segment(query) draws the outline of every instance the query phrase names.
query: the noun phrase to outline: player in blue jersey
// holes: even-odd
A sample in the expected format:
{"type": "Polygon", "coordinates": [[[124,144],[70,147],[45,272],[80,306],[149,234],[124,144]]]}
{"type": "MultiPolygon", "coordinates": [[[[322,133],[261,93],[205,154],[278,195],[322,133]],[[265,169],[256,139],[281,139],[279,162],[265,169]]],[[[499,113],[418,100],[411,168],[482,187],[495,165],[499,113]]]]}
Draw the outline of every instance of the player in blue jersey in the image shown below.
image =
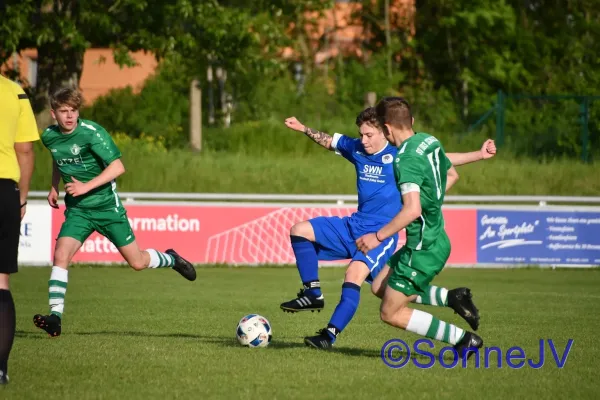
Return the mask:
{"type": "MultiPolygon", "coordinates": [[[[341,155],[355,166],[357,176],[358,210],[349,217],[319,217],[296,224],[291,228],[290,238],[303,286],[296,298],[281,304],[281,308],[286,312],[319,311],[324,308],[324,297],[321,292],[318,271],[318,260],[351,260],[346,272],[341,298],[327,327],[318,332],[319,336],[305,337],[305,344],[320,348],[330,348],[340,332],[347,326],[358,308],[361,284],[365,281],[371,283],[386,266],[387,261],[397,248],[398,234],[389,237],[365,255],[358,250],[354,241],[364,234],[384,226],[401,210],[400,193],[396,186],[393,169],[393,161],[398,149],[387,142],[373,108],[367,108],[358,115],[356,123],[359,129],[360,139],[338,134],[331,135],[304,126],[294,116],[285,121],[288,128],[304,133],[318,144],[341,155]]],[[[464,318],[473,328],[477,330],[479,315],[472,301],[470,291],[466,288],[449,290],[431,285],[428,291],[417,298],[415,303],[448,306],[464,318]]],[[[493,156],[491,149],[495,152],[493,141],[487,141],[480,151],[465,153],[447,153],[454,165],[461,165],[493,156]]],[[[381,298],[385,285],[378,280],[376,285],[372,285],[372,292],[381,298]]]]}

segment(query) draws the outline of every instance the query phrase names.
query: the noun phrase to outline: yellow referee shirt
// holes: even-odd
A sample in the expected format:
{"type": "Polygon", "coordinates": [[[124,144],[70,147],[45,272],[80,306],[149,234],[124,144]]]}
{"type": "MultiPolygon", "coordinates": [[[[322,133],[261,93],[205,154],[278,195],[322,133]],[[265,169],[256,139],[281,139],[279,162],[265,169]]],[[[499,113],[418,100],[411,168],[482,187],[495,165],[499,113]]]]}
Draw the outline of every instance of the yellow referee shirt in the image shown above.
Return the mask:
{"type": "Polygon", "coordinates": [[[17,142],[32,142],[40,139],[34,115],[29,100],[21,87],[14,82],[0,75],[0,178],[11,179],[18,183],[20,178],[20,169],[15,152],[14,145],[17,142]]]}

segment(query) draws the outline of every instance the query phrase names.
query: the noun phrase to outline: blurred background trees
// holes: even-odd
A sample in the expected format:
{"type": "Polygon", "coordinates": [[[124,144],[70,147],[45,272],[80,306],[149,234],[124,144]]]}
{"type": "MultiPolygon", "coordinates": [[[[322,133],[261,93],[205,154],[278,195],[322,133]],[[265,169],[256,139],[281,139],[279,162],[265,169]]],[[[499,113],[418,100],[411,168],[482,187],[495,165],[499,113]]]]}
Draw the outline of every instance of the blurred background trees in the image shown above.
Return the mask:
{"type": "MultiPolygon", "coordinates": [[[[101,121],[109,130],[123,132],[135,137],[144,134],[165,137],[169,146],[180,146],[187,140],[190,82],[196,78],[202,91],[203,124],[214,128],[278,120],[292,114],[324,129],[343,119],[350,130],[356,114],[368,103],[366,94],[406,96],[412,101],[419,129],[463,136],[474,123],[487,115],[476,128],[491,135],[495,128],[494,106],[500,93],[539,95],[572,94],[582,96],[598,94],[600,79],[600,3],[592,0],[369,0],[353,1],[287,0],[153,0],[85,1],[5,0],[0,6],[0,63],[9,62],[11,55],[28,48],[37,48],[37,84],[29,90],[38,113],[47,108],[48,92],[64,84],[77,85],[81,77],[83,54],[88,48],[112,48],[114,60],[125,68],[135,63],[129,52],[142,50],[152,53],[159,62],[156,74],[149,78],[139,93],[129,88],[115,89],[86,108],[86,117],[101,121]]],[[[504,104],[508,139],[525,136],[540,144],[535,151],[574,156],[580,149],[582,134],[580,123],[587,120],[590,145],[594,150],[599,142],[597,111],[594,101],[564,100],[511,98],[504,104]]]]}

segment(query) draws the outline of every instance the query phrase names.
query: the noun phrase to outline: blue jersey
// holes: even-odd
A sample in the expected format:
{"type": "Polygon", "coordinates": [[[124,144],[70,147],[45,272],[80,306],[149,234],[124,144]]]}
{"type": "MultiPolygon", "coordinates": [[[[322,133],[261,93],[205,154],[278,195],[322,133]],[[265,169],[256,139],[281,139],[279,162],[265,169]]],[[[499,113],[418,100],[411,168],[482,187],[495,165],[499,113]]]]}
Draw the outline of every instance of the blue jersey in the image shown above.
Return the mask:
{"type": "Polygon", "coordinates": [[[341,155],[355,166],[357,177],[358,209],[358,215],[369,219],[390,220],[398,214],[401,208],[400,193],[397,187],[394,175],[393,162],[397,152],[397,148],[389,143],[378,153],[369,155],[365,153],[360,139],[347,137],[336,133],[333,138],[332,145],[337,154],[341,155]]]}

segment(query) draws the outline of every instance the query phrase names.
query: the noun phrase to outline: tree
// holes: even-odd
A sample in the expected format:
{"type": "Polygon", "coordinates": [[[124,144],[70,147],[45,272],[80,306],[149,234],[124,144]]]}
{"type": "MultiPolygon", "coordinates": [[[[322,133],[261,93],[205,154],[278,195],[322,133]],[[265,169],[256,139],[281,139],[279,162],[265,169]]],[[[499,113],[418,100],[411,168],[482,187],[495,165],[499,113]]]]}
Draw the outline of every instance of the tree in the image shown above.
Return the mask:
{"type": "Polygon", "coordinates": [[[33,98],[33,105],[37,112],[47,107],[48,94],[58,87],[66,85],[78,86],[81,76],[84,52],[90,46],[111,46],[115,51],[115,60],[122,65],[129,65],[133,63],[128,54],[128,50],[150,50],[160,56],[168,50],[170,23],[176,20],[171,8],[167,7],[165,2],[151,5],[141,0],[128,0],[109,2],[98,0],[79,1],[41,0],[6,0],[5,9],[15,18],[3,18],[0,27],[0,32],[10,32],[10,35],[0,35],[1,47],[8,50],[1,55],[5,59],[13,52],[18,52],[27,48],[38,48],[38,79],[33,98]]]}
{"type": "Polygon", "coordinates": [[[0,15],[2,15],[2,20],[0,23],[0,65],[4,64],[12,54],[20,49],[20,42],[30,27],[28,16],[33,12],[33,4],[30,2],[21,2],[5,1],[0,4],[0,15]]]}
{"type": "Polygon", "coordinates": [[[427,72],[437,86],[449,88],[459,108],[464,122],[468,119],[471,102],[477,94],[490,94],[501,88],[508,90],[521,87],[528,76],[520,54],[513,52],[517,35],[515,10],[504,0],[429,0],[417,2],[416,42],[418,50],[422,55],[427,72]]]}
{"type": "Polygon", "coordinates": [[[511,0],[510,3],[516,12],[518,33],[516,50],[522,58],[525,68],[530,72],[531,78],[527,83],[527,90],[536,94],[557,93],[595,94],[600,83],[600,59],[598,55],[600,51],[600,3],[593,0],[572,0],[567,2],[555,0],[533,0],[521,1],[511,0]]]}
{"type": "Polygon", "coordinates": [[[49,93],[58,87],[66,85],[78,86],[81,76],[84,52],[91,47],[111,47],[114,51],[114,59],[121,67],[134,64],[129,51],[150,51],[159,59],[177,53],[191,70],[202,71],[208,61],[219,63],[226,68],[243,71],[248,68],[263,67],[273,64],[273,58],[265,55],[272,54],[283,39],[286,19],[273,18],[271,13],[282,16],[291,6],[283,0],[278,4],[259,0],[254,2],[205,0],[201,2],[189,0],[156,0],[152,1],[136,0],[107,1],[103,0],[4,0],[1,10],[8,16],[0,21],[0,49],[6,49],[0,53],[1,61],[13,54],[27,48],[38,48],[38,83],[34,91],[33,105],[38,112],[47,107],[49,93]]]}

